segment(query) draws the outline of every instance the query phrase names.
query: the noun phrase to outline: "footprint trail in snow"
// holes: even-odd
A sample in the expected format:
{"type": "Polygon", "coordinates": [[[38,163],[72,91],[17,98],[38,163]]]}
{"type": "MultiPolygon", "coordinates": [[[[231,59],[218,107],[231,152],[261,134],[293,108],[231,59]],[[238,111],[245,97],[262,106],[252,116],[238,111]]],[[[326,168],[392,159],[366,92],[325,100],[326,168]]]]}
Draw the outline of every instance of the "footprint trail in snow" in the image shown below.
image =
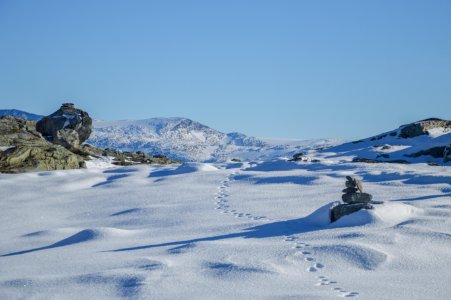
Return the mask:
{"type": "Polygon", "coordinates": [[[229,188],[232,181],[234,181],[234,178],[241,170],[235,171],[227,176],[221,183],[222,184],[218,187],[218,191],[215,196],[216,202],[216,209],[225,214],[230,214],[237,218],[247,218],[253,220],[259,220],[266,221],[273,220],[265,216],[256,216],[249,213],[244,212],[240,212],[235,209],[231,209],[228,198],[230,196],[227,192],[227,188],[229,188]]]}
{"type": "MultiPolygon", "coordinates": [[[[216,202],[216,209],[225,214],[230,214],[237,218],[247,218],[253,220],[270,221],[274,221],[274,220],[265,216],[256,216],[249,213],[237,211],[236,209],[231,209],[230,204],[228,199],[229,195],[227,191],[236,176],[241,170],[241,168],[228,175],[221,183],[215,196],[216,202]]],[[[303,261],[310,265],[304,270],[307,272],[316,274],[324,269],[325,265],[317,261],[316,257],[313,254],[313,250],[310,244],[300,241],[298,237],[291,235],[284,238],[285,242],[293,243],[292,249],[296,251],[294,255],[303,257],[303,261]]],[[[331,290],[337,293],[337,296],[349,298],[352,297],[357,297],[360,293],[353,291],[348,291],[345,289],[338,286],[338,282],[323,275],[317,276],[317,282],[314,286],[323,287],[332,287],[331,290]]]]}
{"type": "MultiPolygon", "coordinates": [[[[299,238],[293,235],[285,237],[283,241],[293,243],[292,248],[296,251],[294,255],[302,257],[305,262],[310,264],[310,266],[306,268],[306,272],[313,273],[322,271],[325,267],[325,265],[317,261],[317,259],[314,255],[314,252],[310,244],[300,241],[299,238]]],[[[337,292],[339,297],[355,297],[359,295],[359,293],[354,291],[349,292],[343,288],[336,286],[338,283],[337,281],[330,279],[323,275],[319,275],[321,276],[317,276],[317,283],[314,285],[320,287],[329,286],[333,286],[332,289],[333,291],[337,292]]]]}

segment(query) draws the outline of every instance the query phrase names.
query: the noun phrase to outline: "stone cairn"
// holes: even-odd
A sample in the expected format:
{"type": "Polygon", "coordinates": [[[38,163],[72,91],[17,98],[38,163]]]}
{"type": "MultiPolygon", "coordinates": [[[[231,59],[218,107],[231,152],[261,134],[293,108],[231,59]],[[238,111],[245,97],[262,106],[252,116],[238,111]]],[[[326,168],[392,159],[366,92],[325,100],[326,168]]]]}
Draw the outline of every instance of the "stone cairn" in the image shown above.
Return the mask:
{"type": "Polygon", "coordinates": [[[372,209],[375,207],[371,204],[380,204],[383,202],[377,201],[372,201],[372,195],[367,193],[363,193],[363,186],[361,181],[357,179],[350,176],[346,176],[347,181],[345,183],[346,188],[343,191],[342,199],[345,204],[339,204],[332,207],[330,211],[330,218],[331,222],[333,222],[344,216],[363,209],[372,209]]]}

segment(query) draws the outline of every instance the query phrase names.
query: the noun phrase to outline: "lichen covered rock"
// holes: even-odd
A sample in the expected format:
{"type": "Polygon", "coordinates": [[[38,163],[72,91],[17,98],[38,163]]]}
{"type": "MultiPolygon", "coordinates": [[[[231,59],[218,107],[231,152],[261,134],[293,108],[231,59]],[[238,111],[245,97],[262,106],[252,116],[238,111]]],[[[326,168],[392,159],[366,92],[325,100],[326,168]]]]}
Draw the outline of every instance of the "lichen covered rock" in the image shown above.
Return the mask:
{"type": "Polygon", "coordinates": [[[77,169],[84,166],[84,161],[82,157],[68,150],[61,146],[50,143],[42,138],[41,134],[35,130],[36,122],[13,117],[0,117],[0,172],[9,173],[14,173],[34,171],[60,170],[65,169],[77,169]]]}

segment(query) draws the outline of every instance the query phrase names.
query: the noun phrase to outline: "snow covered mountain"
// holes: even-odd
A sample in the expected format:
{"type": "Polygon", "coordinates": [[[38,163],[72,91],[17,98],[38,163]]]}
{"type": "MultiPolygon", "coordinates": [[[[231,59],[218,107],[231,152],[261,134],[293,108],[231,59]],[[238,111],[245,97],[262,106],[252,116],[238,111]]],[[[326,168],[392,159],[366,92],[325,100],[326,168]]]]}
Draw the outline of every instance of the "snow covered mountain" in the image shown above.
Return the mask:
{"type": "MultiPolygon", "coordinates": [[[[281,141],[275,143],[271,141],[267,142],[238,132],[224,133],[192,120],[185,118],[153,118],[142,120],[105,121],[93,120],[93,131],[90,138],[87,142],[97,147],[118,149],[124,151],[142,151],[153,155],[162,154],[172,158],[184,161],[200,161],[204,162],[223,161],[234,158],[245,160],[255,160],[270,159],[285,156],[290,156],[297,152],[312,148],[338,144],[338,140],[281,141]]],[[[0,110],[0,116],[8,115],[33,120],[40,120],[41,116],[18,110],[0,110]]]]}
{"type": "Polygon", "coordinates": [[[128,151],[141,151],[153,154],[161,154],[169,156],[173,158],[185,161],[212,161],[225,160],[228,158],[233,158],[235,153],[251,151],[257,151],[268,145],[266,143],[256,138],[250,137],[240,133],[230,133],[226,134],[213,129],[207,126],[192,120],[184,118],[153,118],[149,119],[128,121],[93,121],[94,130],[87,143],[103,148],[113,148],[128,151]]]}
{"type": "MultiPolygon", "coordinates": [[[[232,158],[237,158],[245,160],[264,159],[273,158],[292,154],[305,148],[302,143],[277,145],[237,132],[223,133],[195,121],[185,118],[153,118],[142,120],[110,121],[93,120],[93,131],[90,138],[87,142],[97,147],[118,149],[124,151],[141,151],[152,154],[162,154],[183,161],[201,161],[205,162],[220,161],[225,161],[232,158]]],[[[41,116],[17,110],[0,110],[0,116],[8,115],[33,120],[40,120],[41,116]]],[[[308,141],[306,146],[311,147],[316,142],[308,141]]],[[[320,139],[319,144],[323,145],[324,141],[320,139]]]]}

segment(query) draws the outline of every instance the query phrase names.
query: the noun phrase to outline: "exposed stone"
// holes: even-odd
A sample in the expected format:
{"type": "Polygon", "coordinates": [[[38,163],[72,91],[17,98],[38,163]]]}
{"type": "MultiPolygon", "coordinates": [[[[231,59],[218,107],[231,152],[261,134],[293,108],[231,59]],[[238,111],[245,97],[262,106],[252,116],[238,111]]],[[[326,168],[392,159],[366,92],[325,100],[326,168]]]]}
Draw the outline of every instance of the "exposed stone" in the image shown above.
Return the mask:
{"type": "Polygon", "coordinates": [[[330,218],[331,222],[334,222],[344,216],[347,215],[351,214],[358,211],[362,209],[372,209],[374,208],[371,204],[367,203],[357,203],[353,204],[340,204],[332,207],[330,211],[330,218]]]}
{"type": "Polygon", "coordinates": [[[419,151],[415,153],[409,154],[404,155],[408,157],[412,157],[427,156],[425,155],[431,156],[435,158],[443,158],[445,153],[445,150],[446,146],[437,146],[439,147],[435,147],[419,151]]]}
{"type": "Polygon", "coordinates": [[[37,122],[36,126],[36,130],[42,134],[48,141],[62,146],[69,149],[74,148],[78,148],[79,145],[88,139],[92,131],[92,120],[89,116],[88,113],[74,107],[73,103],[64,103],[59,110],[37,122]]]}
{"type": "Polygon", "coordinates": [[[84,166],[83,158],[59,145],[52,144],[47,141],[35,130],[36,122],[13,117],[0,117],[0,146],[8,149],[5,151],[0,151],[0,172],[11,173],[15,173],[33,171],[41,171],[67,169],[77,169],[84,166]]]}
{"type": "Polygon", "coordinates": [[[43,138],[41,134],[36,131],[36,122],[8,116],[6,117],[0,117],[0,173],[14,173],[36,171],[41,171],[86,168],[85,160],[89,160],[93,157],[109,156],[114,157],[114,164],[121,165],[150,164],[169,164],[178,162],[161,155],[150,156],[142,152],[121,152],[116,150],[95,148],[89,145],[83,145],[79,148],[75,147],[76,142],[71,142],[71,139],[75,140],[78,133],[74,130],[66,128],[58,131],[59,137],[65,141],[70,143],[70,150],[60,145],[54,144],[43,138]]]}
{"type": "Polygon", "coordinates": [[[349,188],[356,188],[356,186],[354,182],[352,181],[346,181],[345,184],[346,187],[349,188]]]}
{"type": "Polygon", "coordinates": [[[374,207],[370,204],[377,204],[381,201],[372,201],[372,195],[363,192],[363,186],[362,182],[358,179],[350,176],[346,176],[346,180],[345,184],[347,188],[343,190],[342,200],[346,204],[339,204],[331,207],[330,212],[330,218],[331,222],[333,222],[344,216],[363,209],[371,209],[374,207]]]}
{"type": "Polygon", "coordinates": [[[288,161],[299,161],[304,159],[305,155],[305,153],[301,152],[299,153],[297,153],[293,155],[293,158],[288,161]]]}
{"type": "Polygon", "coordinates": [[[92,146],[88,144],[84,144],[81,148],[81,154],[87,156],[92,156],[96,157],[105,156],[113,157],[113,164],[122,166],[126,166],[140,164],[176,164],[181,162],[170,159],[163,155],[159,155],[151,156],[140,151],[136,152],[124,152],[112,149],[100,149],[92,146]]]}
{"type": "Polygon", "coordinates": [[[358,157],[354,157],[352,161],[353,162],[373,163],[392,163],[407,164],[411,164],[408,161],[399,159],[397,160],[389,160],[380,161],[382,160],[364,158],[358,157]]]}
{"type": "Polygon", "coordinates": [[[363,187],[361,181],[357,179],[350,176],[346,176],[347,181],[345,183],[346,187],[349,188],[356,188],[361,192],[363,192],[363,187]]]}
{"type": "Polygon", "coordinates": [[[343,193],[355,193],[359,190],[358,189],[353,187],[349,187],[347,188],[342,190],[343,193]]]}
{"type": "Polygon", "coordinates": [[[424,135],[428,134],[428,130],[435,128],[443,128],[447,131],[451,131],[451,121],[435,118],[427,119],[402,126],[398,137],[405,138],[412,138],[417,136],[424,135]]]}
{"type": "Polygon", "coordinates": [[[67,128],[63,128],[63,129],[57,131],[53,141],[53,143],[60,145],[68,149],[77,148],[79,148],[80,143],[79,134],[75,130],[67,128]]]}
{"type": "Polygon", "coordinates": [[[342,197],[343,202],[351,204],[354,203],[367,203],[371,201],[373,196],[367,193],[346,193],[348,194],[343,194],[342,197]]]}

